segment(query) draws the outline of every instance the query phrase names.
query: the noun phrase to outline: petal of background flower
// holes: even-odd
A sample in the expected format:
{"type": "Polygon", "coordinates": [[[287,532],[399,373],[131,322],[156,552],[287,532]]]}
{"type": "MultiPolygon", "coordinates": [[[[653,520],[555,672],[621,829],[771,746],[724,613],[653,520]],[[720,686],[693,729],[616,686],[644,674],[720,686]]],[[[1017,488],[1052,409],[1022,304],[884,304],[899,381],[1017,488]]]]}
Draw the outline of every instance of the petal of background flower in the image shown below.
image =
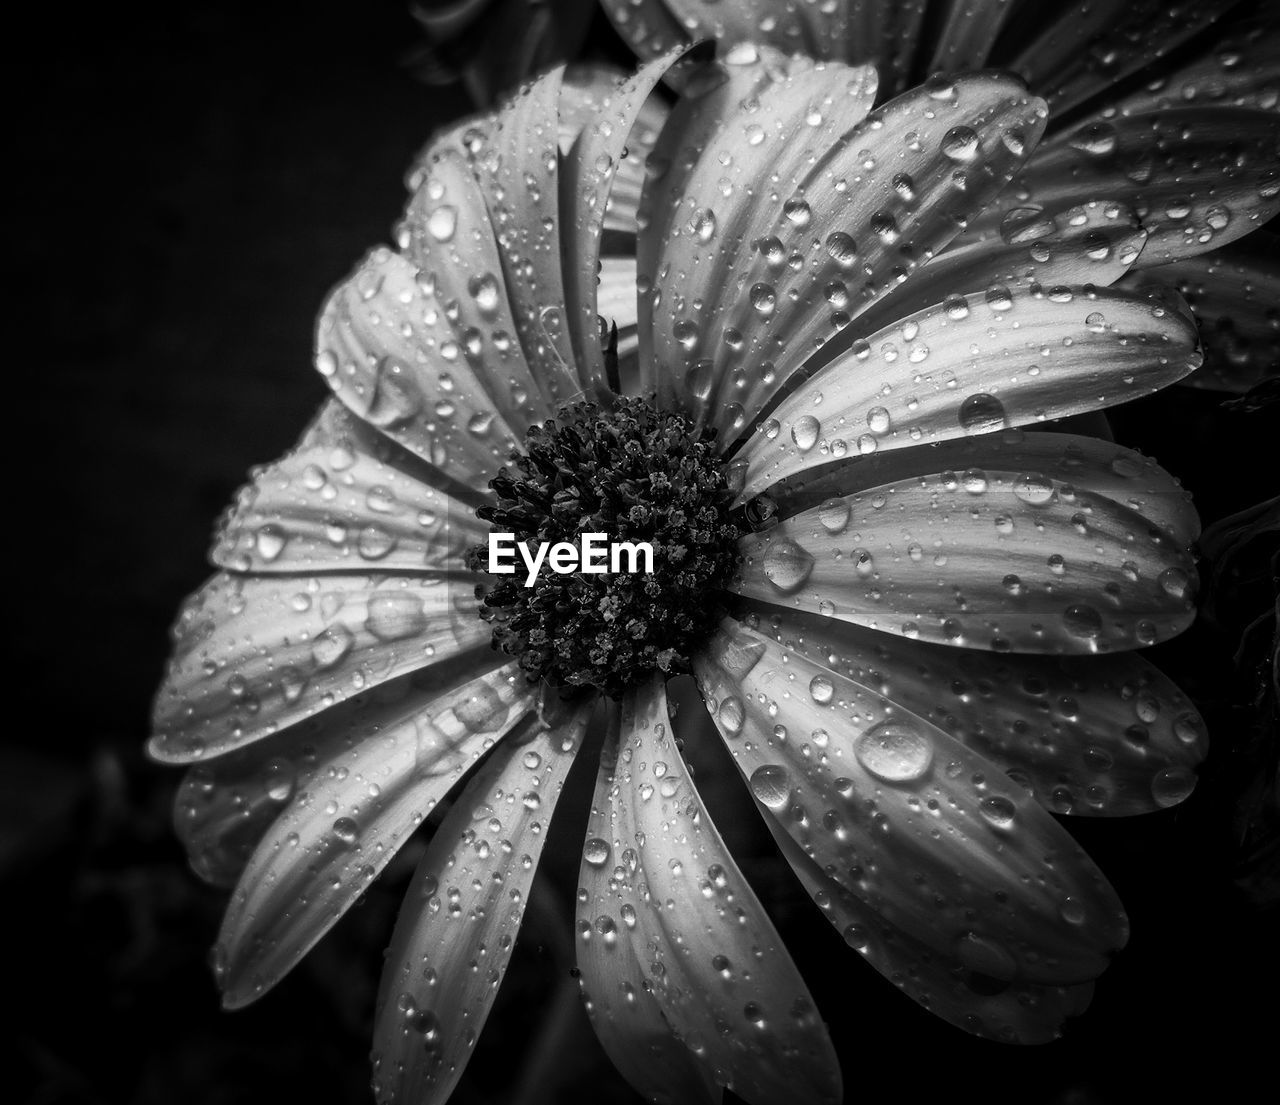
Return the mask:
{"type": "Polygon", "coordinates": [[[590,25],[593,0],[560,0],[554,5],[521,0],[418,0],[410,5],[411,12],[424,29],[429,41],[417,49],[411,61],[416,75],[430,84],[448,84],[461,79],[476,104],[491,104],[504,90],[512,89],[557,62],[577,55],[590,25]]]}
{"type": "MultiPolygon", "coordinates": [[[[477,487],[485,486],[518,445],[518,437],[488,394],[437,305],[419,281],[426,279],[407,258],[380,248],[365,258],[354,276],[332,293],[316,328],[317,367],[339,400],[353,413],[455,480],[477,487]]],[[[445,215],[440,233],[454,217],[445,215]]]]}
{"type": "Polygon", "coordinates": [[[565,290],[562,267],[562,243],[559,212],[560,171],[559,166],[559,114],[562,97],[563,66],[544,74],[497,115],[481,140],[471,144],[472,167],[485,195],[521,344],[534,377],[543,384],[553,406],[576,399],[584,391],[564,318],[565,290]]]}
{"type": "Polygon", "coordinates": [[[1185,381],[1188,385],[1242,394],[1269,377],[1280,375],[1280,238],[1262,229],[1226,247],[1131,275],[1125,283],[1137,287],[1163,284],[1174,287],[1185,297],[1195,317],[1205,352],[1205,365],[1185,381]]]}
{"type": "Polygon", "coordinates": [[[1087,412],[1148,394],[1187,375],[1201,363],[1193,320],[1183,301],[1169,293],[1153,297],[1110,289],[993,286],[984,293],[953,296],[853,344],[851,350],[822,368],[786,398],[752,436],[735,460],[746,468],[742,497],[750,497],[782,478],[841,456],[897,449],[1087,412]]]}
{"type": "Polygon", "coordinates": [[[1105,497],[1076,488],[1069,492],[1039,474],[988,469],[920,475],[829,500],[739,541],[742,563],[731,589],[745,596],[822,614],[890,633],[956,646],[1036,653],[1094,653],[1143,647],[1179,634],[1194,619],[1194,562],[1188,549],[1138,514],[1105,497]]]}
{"type": "Polygon", "coordinates": [[[466,578],[351,575],[246,577],[218,574],[187,600],[173,629],[174,651],[153,708],[154,735],[147,746],[150,756],[164,763],[186,763],[221,754],[268,736],[365,689],[487,643],[490,627],[479,618],[473,583],[466,578]]]}
{"type": "Polygon", "coordinates": [[[746,624],[777,641],[783,648],[858,683],[876,688],[899,707],[932,723],[998,766],[1052,812],[1100,816],[1127,816],[1169,807],[1187,798],[1195,784],[1194,769],[1208,751],[1204,725],[1188,697],[1139,655],[1055,658],[953,649],[880,633],[840,621],[764,605],[753,606],[746,624]]]}
{"type": "Polygon", "coordinates": [[[1168,532],[1178,546],[1190,546],[1200,534],[1200,521],[1191,497],[1179,481],[1150,458],[1115,443],[1095,437],[1048,431],[1040,432],[1011,429],[919,447],[833,461],[775,484],[766,495],[748,506],[748,514],[763,521],[818,507],[833,498],[873,488],[886,483],[948,471],[962,473],[1018,470],[1025,478],[1018,482],[1022,493],[1034,501],[1060,494],[1068,504],[1077,489],[1105,497],[1141,515],[1149,523],[1168,532]]]}
{"type": "Polygon", "coordinates": [[[668,239],[654,275],[640,265],[641,282],[649,276],[660,305],[653,312],[655,357],[671,373],[684,409],[723,431],[747,425],[770,395],[851,320],[906,279],[956,234],[1012,176],[1044,127],[1043,104],[1009,79],[988,74],[967,74],[908,92],[849,128],[843,121],[849,108],[856,114],[869,99],[865,72],[830,64],[824,69],[799,71],[759,92],[757,111],[738,111],[703,151],[700,165],[683,189],[690,211],[709,210],[715,218],[710,235],[698,217],[668,239]],[[770,179],[770,188],[754,186],[761,176],[770,179]]]}
{"type": "Polygon", "coordinates": [[[602,754],[580,876],[578,903],[579,965],[592,1022],[611,1059],[646,1100],[679,1103],[703,1098],[718,1102],[721,1084],[749,1103],[840,1101],[841,1081],[834,1050],[807,988],[764,910],[729,853],[703,805],[675,740],[662,681],[656,678],[628,693],[614,720],[602,754]]]}
{"type": "Polygon", "coordinates": [[[601,4],[614,27],[640,59],[653,59],[673,48],[689,42],[689,37],[683,30],[665,0],[601,0],[601,4]]]}
{"type": "MultiPolygon", "coordinates": [[[[585,127],[564,159],[564,177],[560,193],[560,221],[563,232],[565,300],[566,317],[580,373],[587,391],[603,396],[610,390],[600,338],[598,299],[598,278],[609,195],[620,164],[625,160],[629,138],[644,114],[644,104],[666,72],[689,52],[689,47],[674,50],[648,64],[613,90],[590,125],[585,127]]],[[[651,121],[642,124],[648,143],[653,141],[651,121]]]]}
{"type": "Polygon", "coordinates": [[[1053,210],[1096,198],[1128,204],[1137,212],[1150,236],[1137,265],[1148,267],[1219,248],[1263,225],[1280,209],[1280,120],[1273,112],[1196,105],[1175,109],[1090,121],[1040,144],[1025,171],[973,225],[969,236],[994,237],[1004,217],[1012,208],[1032,206],[1053,210]]]}
{"type": "MultiPolygon", "coordinates": [[[[532,372],[519,340],[506,278],[483,192],[462,154],[445,147],[431,154],[422,165],[423,177],[396,231],[396,242],[408,260],[419,269],[418,284],[425,296],[424,312],[437,312],[444,329],[451,332],[453,346],[441,346],[442,356],[452,348],[455,358],[462,355],[513,432],[522,437],[529,426],[551,417],[556,407],[549,382],[532,372]]],[[[538,187],[525,180],[525,190],[538,187]]]]}
{"type": "Polygon", "coordinates": [[[437,804],[486,750],[528,715],[536,693],[514,661],[447,689],[411,694],[386,705],[374,699],[364,716],[338,716],[338,727],[322,742],[331,758],[317,770],[308,787],[280,815],[258,845],[231,896],[214,951],[214,967],[227,1009],[247,1005],[275,985],[345,913],[437,804]]]}
{"type": "Polygon", "coordinates": [[[888,980],[931,1013],[968,1032],[1005,1043],[1037,1044],[1059,1037],[1063,1020],[1083,1012],[1092,997],[1094,982],[1057,986],[994,979],[967,965],[958,952],[935,948],[888,922],[824,872],[773,819],[765,819],[781,851],[817,905],[843,938],[888,980]]]}
{"type": "Polygon", "coordinates": [[[274,463],[257,468],[221,520],[211,558],[216,566],[239,572],[304,574],[334,571],[465,571],[464,556],[468,547],[484,540],[488,528],[475,517],[473,505],[425,481],[431,469],[330,400],[294,449],[274,463]]]}
{"type": "Polygon", "coordinates": [[[229,889],[234,886],[264,834],[286,808],[306,794],[319,774],[339,770],[352,733],[373,714],[398,708],[409,695],[418,703],[431,703],[443,692],[496,666],[500,659],[489,650],[479,648],[359,694],[283,732],[192,766],[185,774],[175,802],[174,822],[193,869],[204,880],[229,889]]]}
{"type": "Polygon", "coordinates": [[[999,979],[1060,985],[1096,978],[1127,937],[1127,920],[1112,888],[1063,828],[994,764],[928,722],[905,711],[874,690],[821,667],[729,619],[693,665],[707,705],[763,815],[776,821],[824,872],[893,925],[978,973],[999,979]]]}
{"type": "Polygon", "coordinates": [[[409,887],[387,954],[377,1004],[373,1044],[374,1090],[376,1101],[436,1105],[446,1100],[463,1071],[486,1020],[504,974],[558,796],[579,747],[590,710],[590,705],[546,725],[532,716],[524,729],[508,735],[478,769],[435,833],[409,887]]]}
{"type": "Polygon", "coordinates": [[[983,67],[1010,13],[1017,5],[1017,0],[938,0],[937,9],[941,21],[935,49],[929,67],[929,72],[946,72],[983,67]]]}
{"type": "Polygon", "coordinates": [[[1040,5],[1026,5],[1040,30],[1009,65],[1048,100],[1055,116],[1061,115],[1171,51],[1225,13],[1237,0],[1093,0],[1089,3],[1064,6],[1048,18],[1040,5]]]}

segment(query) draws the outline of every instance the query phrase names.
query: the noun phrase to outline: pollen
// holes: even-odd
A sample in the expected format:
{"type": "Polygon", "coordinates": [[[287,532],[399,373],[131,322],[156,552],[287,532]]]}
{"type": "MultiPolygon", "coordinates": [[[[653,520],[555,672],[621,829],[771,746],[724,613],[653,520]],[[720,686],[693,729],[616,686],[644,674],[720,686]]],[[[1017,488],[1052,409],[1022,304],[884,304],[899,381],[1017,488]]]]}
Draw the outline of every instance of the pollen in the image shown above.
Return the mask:
{"type": "MultiPolygon", "coordinates": [[[[712,631],[720,614],[713,596],[731,581],[738,564],[737,542],[744,529],[729,512],[731,495],[712,429],[696,427],[679,413],[659,411],[642,399],[616,398],[608,406],[584,402],[563,407],[556,418],[529,429],[523,451],[489,483],[498,501],[476,511],[493,528],[530,545],[578,544],[583,534],[605,534],[611,542],[652,545],[651,570],[601,573],[540,571],[528,587],[522,575],[487,575],[479,588],[483,616],[492,626],[492,646],[515,657],[531,681],[545,680],[569,693],[590,687],[614,699],[654,669],[673,674],[689,671],[691,653],[712,631]]],[[[467,561],[472,569],[484,573],[490,559],[487,545],[472,548],[467,561]]]]}

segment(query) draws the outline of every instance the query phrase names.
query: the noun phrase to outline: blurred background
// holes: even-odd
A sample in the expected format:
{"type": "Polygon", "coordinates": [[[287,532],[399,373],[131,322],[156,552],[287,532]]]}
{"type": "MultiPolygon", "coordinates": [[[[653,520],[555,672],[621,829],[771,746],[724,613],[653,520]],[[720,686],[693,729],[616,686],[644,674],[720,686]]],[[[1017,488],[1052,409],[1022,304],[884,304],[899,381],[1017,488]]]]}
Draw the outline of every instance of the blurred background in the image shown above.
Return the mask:
{"type": "MultiPolygon", "coordinates": [[[[204,556],[214,520],[248,470],[288,449],[325,392],[309,361],[314,316],[324,296],[372,244],[389,240],[410,158],[437,126],[468,112],[465,94],[422,81],[421,32],[400,0],[379,4],[174,4],[157,12],[132,5],[46,6],[12,42],[16,83],[9,115],[18,308],[20,403],[7,420],[24,508],[14,522],[22,572],[6,734],[0,747],[0,888],[12,956],[5,972],[18,1103],[369,1102],[367,1052],[378,973],[414,848],[277,990],[244,1013],[222,1013],[206,962],[225,898],[192,876],[169,824],[179,773],[149,764],[141,752],[176,606],[208,574],[204,556]]],[[[802,967],[838,1044],[850,1099],[891,1091],[987,1102],[1121,1102],[1187,1098],[1189,1090],[1275,1069],[1274,700],[1262,697],[1272,622],[1244,632],[1274,602],[1265,544],[1253,543],[1218,571],[1213,614],[1180,640],[1149,653],[1201,706],[1214,743],[1197,791],[1183,806],[1139,819],[1070,823],[1130,909],[1132,943],[1100,982],[1091,1010],[1056,1045],[1020,1050],[971,1039],[930,1018],[848,951],[755,833],[755,816],[711,741],[691,753],[708,800],[802,967]]],[[[572,892],[591,779],[578,773],[550,844],[515,960],[455,1102],[528,1104],[636,1101],[603,1057],[579,1006],[572,968],[572,892]]],[[[1154,455],[1192,490],[1207,524],[1277,492],[1274,420],[1208,392],[1174,388],[1114,413],[1116,439],[1154,455]]],[[[588,49],[623,62],[627,56],[598,15],[588,30],[588,49]]]]}

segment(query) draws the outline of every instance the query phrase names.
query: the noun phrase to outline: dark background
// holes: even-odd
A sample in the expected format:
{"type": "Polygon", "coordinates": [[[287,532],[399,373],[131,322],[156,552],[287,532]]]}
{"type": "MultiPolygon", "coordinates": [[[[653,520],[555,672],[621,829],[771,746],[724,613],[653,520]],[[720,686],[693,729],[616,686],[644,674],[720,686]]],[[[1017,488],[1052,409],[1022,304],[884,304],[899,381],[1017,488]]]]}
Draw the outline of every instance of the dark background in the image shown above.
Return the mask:
{"type": "MultiPolygon", "coordinates": [[[[420,34],[401,4],[320,4],[48,8],[11,41],[10,175],[20,192],[11,212],[18,308],[6,320],[20,339],[10,367],[20,399],[9,407],[9,482],[23,508],[9,522],[19,625],[9,671],[8,735],[0,749],[0,891],[11,936],[5,978],[20,1103],[367,1101],[369,1021],[381,960],[411,856],[400,863],[274,993],[244,1013],[223,1014],[205,962],[224,900],[190,873],[168,822],[178,773],[148,764],[140,754],[177,604],[203,580],[211,524],[251,465],[277,456],[292,443],[324,392],[309,364],[313,318],[325,294],[390,227],[404,200],[403,171],[435,126],[468,110],[461,94],[421,84],[408,61],[420,34]]],[[[1200,703],[1215,742],[1198,791],[1183,807],[1139,819],[1071,823],[1128,905],[1132,943],[1101,981],[1091,1010],[1054,1046],[1021,1050],[970,1039],[924,1014],[847,950],[745,827],[736,832],[746,868],[799,959],[839,1048],[850,1099],[887,1092],[998,1102],[1117,1102],[1186,1097],[1191,1089],[1274,1072],[1275,919],[1258,907],[1264,889],[1250,825],[1260,756],[1254,656],[1232,663],[1252,599],[1232,593],[1217,624],[1204,623],[1152,656],[1200,703]]],[[[514,964],[456,1102],[633,1101],[593,1040],[571,978],[571,903],[585,802],[576,792],[557,828],[514,964]]],[[[1275,492],[1273,441],[1261,415],[1224,409],[1214,394],[1175,388],[1116,413],[1117,438],[1154,454],[1192,489],[1207,523],[1275,492]]],[[[707,782],[709,803],[734,824],[735,794],[707,782]]],[[[693,754],[703,781],[725,767],[711,746],[693,754]]],[[[623,56],[599,22],[590,38],[597,49],[623,56]]]]}

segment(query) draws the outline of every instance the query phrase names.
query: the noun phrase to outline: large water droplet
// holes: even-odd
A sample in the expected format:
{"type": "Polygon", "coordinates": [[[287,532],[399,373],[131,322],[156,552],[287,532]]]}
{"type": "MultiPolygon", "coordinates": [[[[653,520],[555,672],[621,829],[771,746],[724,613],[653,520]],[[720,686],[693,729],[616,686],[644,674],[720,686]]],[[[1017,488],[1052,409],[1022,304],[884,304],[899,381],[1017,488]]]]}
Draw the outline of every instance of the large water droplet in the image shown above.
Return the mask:
{"type": "Polygon", "coordinates": [[[778,538],[769,545],[764,554],[763,569],[765,576],[776,589],[784,593],[790,593],[799,589],[808,578],[812,571],[814,560],[810,553],[789,538],[778,538]]]}
{"type": "Polygon", "coordinates": [[[929,769],[933,756],[933,748],[931,740],[911,722],[892,717],[867,730],[855,742],[854,751],[859,762],[870,774],[884,781],[895,783],[909,782],[921,778],[929,769]]]}

